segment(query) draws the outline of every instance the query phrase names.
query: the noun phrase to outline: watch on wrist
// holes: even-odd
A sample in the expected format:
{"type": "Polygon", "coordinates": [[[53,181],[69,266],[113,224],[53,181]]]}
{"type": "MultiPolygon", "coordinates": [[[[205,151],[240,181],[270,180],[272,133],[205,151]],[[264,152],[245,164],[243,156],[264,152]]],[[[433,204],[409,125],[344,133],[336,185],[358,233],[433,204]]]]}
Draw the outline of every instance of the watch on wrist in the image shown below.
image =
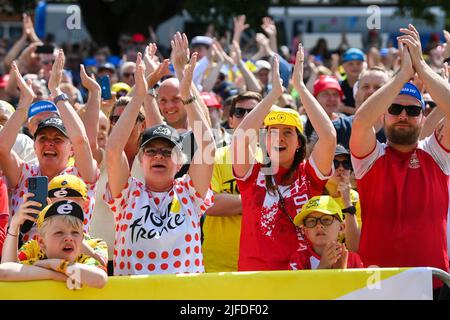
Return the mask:
{"type": "Polygon", "coordinates": [[[183,105],[185,105],[189,104],[193,102],[197,99],[195,95],[193,96],[192,97],[187,99],[188,100],[182,100],[183,105]]]}
{"type": "Polygon", "coordinates": [[[342,213],[347,213],[352,215],[356,214],[356,207],[352,205],[353,206],[351,206],[347,208],[342,209],[342,213]]]}
{"type": "Polygon", "coordinates": [[[54,98],[54,102],[55,106],[59,101],[67,101],[69,100],[68,96],[64,93],[58,95],[54,98]]]}
{"type": "Polygon", "coordinates": [[[149,95],[156,99],[157,97],[156,91],[155,88],[149,88],[147,92],[148,94],[149,95]]]}

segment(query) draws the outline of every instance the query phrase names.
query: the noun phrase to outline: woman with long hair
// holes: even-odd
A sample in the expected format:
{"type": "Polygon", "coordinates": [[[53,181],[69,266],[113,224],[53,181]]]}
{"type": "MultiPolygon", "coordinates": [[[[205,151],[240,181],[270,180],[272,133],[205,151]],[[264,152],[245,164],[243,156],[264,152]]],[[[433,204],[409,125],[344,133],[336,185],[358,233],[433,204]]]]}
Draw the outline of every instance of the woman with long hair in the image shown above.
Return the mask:
{"type": "Polygon", "coordinates": [[[324,185],[333,172],[332,166],[336,140],[336,132],[331,122],[323,109],[303,83],[303,62],[304,56],[303,47],[299,44],[292,80],[294,86],[299,93],[307,114],[319,137],[310,157],[306,160],[306,146],[302,123],[296,111],[272,106],[282,93],[277,56],[274,57],[272,91],[248,114],[235,131],[232,142],[233,160],[233,170],[241,194],[243,211],[239,260],[238,267],[239,271],[262,270],[288,270],[289,257],[301,244],[302,236],[294,224],[293,219],[302,206],[311,197],[322,193],[324,185]],[[263,123],[267,133],[265,137],[260,139],[260,144],[266,157],[265,164],[257,163],[254,157],[258,131],[263,123]]]}

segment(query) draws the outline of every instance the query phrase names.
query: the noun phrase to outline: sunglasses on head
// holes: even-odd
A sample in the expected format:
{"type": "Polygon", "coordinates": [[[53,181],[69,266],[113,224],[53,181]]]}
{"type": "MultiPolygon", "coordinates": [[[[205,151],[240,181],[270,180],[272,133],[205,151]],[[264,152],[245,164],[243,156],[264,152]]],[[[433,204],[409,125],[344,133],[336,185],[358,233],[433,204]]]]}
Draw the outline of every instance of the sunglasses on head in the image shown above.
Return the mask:
{"type": "Polygon", "coordinates": [[[248,114],[252,109],[239,108],[235,108],[233,115],[237,118],[243,118],[247,112],[248,114]]]}
{"type": "Polygon", "coordinates": [[[411,105],[405,105],[397,104],[393,103],[388,109],[388,112],[392,115],[399,115],[401,114],[404,109],[409,117],[416,117],[420,115],[422,108],[421,106],[411,105]]]}
{"type": "Polygon", "coordinates": [[[350,170],[352,169],[352,165],[351,160],[348,159],[341,161],[335,159],[333,160],[335,169],[338,169],[341,164],[345,170],[350,170]]]}

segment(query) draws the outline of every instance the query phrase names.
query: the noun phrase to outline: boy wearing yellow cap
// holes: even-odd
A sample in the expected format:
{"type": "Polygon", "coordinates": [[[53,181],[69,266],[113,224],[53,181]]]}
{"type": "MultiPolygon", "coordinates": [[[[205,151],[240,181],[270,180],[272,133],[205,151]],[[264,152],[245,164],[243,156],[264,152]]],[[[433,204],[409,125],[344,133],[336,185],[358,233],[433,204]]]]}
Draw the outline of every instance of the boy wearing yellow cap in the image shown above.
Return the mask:
{"type": "Polygon", "coordinates": [[[101,288],[107,283],[107,274],[105,268],[96,260],[89,256],[82,254],[83,228],[83,209],[73,201],[63,200],[47,206],[40,212],[36,221],[38,232],[38,239],[29,242],[36,242],[34,255],[26,260],[20,261],[16,258],[14,262],[5,262],[0,264],[0,280],[5,281],[19,281],[53,279],[66,282],[69,289],[78,289],[82,284],[92,287],[101,288]]]}
{"type": "Polygon", "coordinates": [[[308,202],[304,204],[301,210],[294,219],[294,223],[300,227],[305,237],[305,245],[301,245],[299,248],[291,257],[289,267],[293,270],[320,269],[334,269],[357,268],[363,268],[363,265],[358,254],[347,250],[344,244],[338,242],[339,233],[344,231],[343,215],[339,205],[331,196],[316,196],[311,198],[308,202]]]}

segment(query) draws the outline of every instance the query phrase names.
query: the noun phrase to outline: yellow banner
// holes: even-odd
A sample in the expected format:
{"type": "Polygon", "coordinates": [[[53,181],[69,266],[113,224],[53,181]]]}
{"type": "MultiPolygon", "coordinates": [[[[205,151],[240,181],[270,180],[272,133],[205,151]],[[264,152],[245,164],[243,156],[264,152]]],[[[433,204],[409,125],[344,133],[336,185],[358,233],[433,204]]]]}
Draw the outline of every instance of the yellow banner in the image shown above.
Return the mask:
{"type": "MultiPolygon", "coordinates": [[[[286,300],[311,299],[337,299],[355,292],[360,292],[352,297],[360,298],[371,297],[365,293],[377,292],[389,298],[389,294],[383,291],[383,281],[388,281],[408,271],[420,271],[425,272],[426,268],[405,269],[393,268],[380,269],[319,270],[295,271],[277,271],[189,274],[110,277],[106,286],[101,289],[96,289],[85,287],[75,291],[69,290],[64,282],[50,281],[0,282],[0,299],[4,300],[13,299],[91,299],[100,300],[104,299],[137,300],[286,300]]],[[[402,282],[385,285],[386,289],[392,287],[404,290],[407,281],[403,278],[402,282]]],[[[431,272],[425,283],[430,283],[425,291],[431,291],[431,272]]],[[[401,299],[396,292],[396,297],[401,299]]]]}

